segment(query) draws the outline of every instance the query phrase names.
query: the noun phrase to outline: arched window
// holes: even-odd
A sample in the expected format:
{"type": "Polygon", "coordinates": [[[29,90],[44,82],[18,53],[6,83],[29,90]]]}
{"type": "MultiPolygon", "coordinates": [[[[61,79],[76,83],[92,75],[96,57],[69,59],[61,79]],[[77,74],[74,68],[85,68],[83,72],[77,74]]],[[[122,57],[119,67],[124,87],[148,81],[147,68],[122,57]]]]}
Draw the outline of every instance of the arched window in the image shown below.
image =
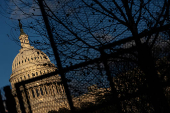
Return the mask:
{"type": "Polygon", "coordinates": [[[32,76],[35,76],[34,72],[33,74],[32,72],[32,76]]]}
{"type": "Polygon", "coordinates": [[[36,72],[36,75],[38,75],[38,72],[36,72]]]}
{"type": "Polygon", "coordinates": [[[30,75],[28,73],[28,78],[30,78],[30,75]]]}
{"type": "Polygon", "coordinates": [[[43,58],[47,59],[47,57],[45,55],[43,58]]]}
{"type": "Polygon", "coordinates": [[[38,89],[36,89],[37,98],[39,96],[38,89]]]}
{"type": "Polygon", "coordinates": [[[48,94],[47,91],[46,87],[44,87],[45,93],[48,94]]]}
{"type": "Polygon", "coordinates": [[[32,95],[34,99],[35,97],[35,95],[33,89],[32,90],[32,95]]]}
{"type": "Polygon", "coordinates": [[[26,63],[26,58],[25,61],[26,63]]]}
{"type": "Polygon", "coordinates": [[[43,91],[41,87],[40,88],[41,95],[43,95],[43,91]]]}

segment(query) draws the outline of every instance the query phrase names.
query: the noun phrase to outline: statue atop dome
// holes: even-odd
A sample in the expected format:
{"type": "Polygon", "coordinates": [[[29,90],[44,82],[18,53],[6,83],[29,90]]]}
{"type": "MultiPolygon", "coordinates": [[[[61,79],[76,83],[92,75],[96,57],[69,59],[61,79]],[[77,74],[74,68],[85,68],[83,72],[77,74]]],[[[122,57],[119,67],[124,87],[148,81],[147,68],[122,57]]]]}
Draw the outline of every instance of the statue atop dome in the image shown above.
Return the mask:
{"type": "Polygon", "coordinates": [[[20,31],[20,35],[22,35],[27,34],[23,31],[22,27],[22,23],[21,25],[20,19],[18,19],[19,23],[20,31]]]}
{"type": "Polygon", "coordinates": [[[28,39],[28,35],[23,31],[21,21],[20,23],[20,19],[18,19],[19,23],[20,30],[20,34],[19,38],[21,45],[22,48],[30,48],[31,47],[28,39]]]}
{"type": "Polygon", "coordinates": [[[22,30],[22,25],[20,21],[20,19],[18,19],[19,23],[20,30],[21,28],[22,30]]]}

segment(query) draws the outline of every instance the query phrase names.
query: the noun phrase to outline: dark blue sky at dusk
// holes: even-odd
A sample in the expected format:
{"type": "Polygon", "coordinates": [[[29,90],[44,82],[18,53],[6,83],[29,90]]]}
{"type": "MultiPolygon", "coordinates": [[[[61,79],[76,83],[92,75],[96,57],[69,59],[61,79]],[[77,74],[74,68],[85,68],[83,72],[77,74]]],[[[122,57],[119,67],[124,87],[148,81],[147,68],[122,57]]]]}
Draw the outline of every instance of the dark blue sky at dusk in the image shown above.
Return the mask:
{"type": "Polygon", "coordinates": [[[0,72],[1,70],[0,77],[0,88],[6,85],[10,85],[9,79],[12,72],[12,63],[15,57],[19,52],[20,47],[19,45],[14,42],[16,41],[12,41],[12,37],[10,35],[11,28],[10,24],[12,24],[12,21],[11,21],[3,16],[1,14],[0,17],[0,39],[1,37],[0,46],[0,72]]]}
{"type": "MultiPolygon", "coordinates": [[[[18,20],[16,19],[21,19],[21,23],[24,23],[24,21],[30,21],[23,17],[25,16],[20,13],[16,14],[15,15],[15,10],[17,12],[18,9],[14,6],[13,7],[14,11],[9,12],[9,13],[7,16],[4,12],[4,15],[1,14],[2,12],[1,7],[0,8],[0,39],[1,37],[0,44],[0,63],[1,61],[0,69],[1,73],[0,74],[0,88],[4,87],[6,85],[10,85],[9,79],[12,72],[12,63],[15,57],[19,52],[20,48],[21,48],[19,43],[16,43],[14,40],[13,42],[13,38],[11,35],[13,32],[17,32],[18,36],[16,35],[15,35],[16,37],[15,38],[19,41],[18,37],[19,37],[19,31],[18,20]],[[11,30],[13,26],[17,27],[16,31],[14,29],[12,33],[11,30]],[[15,18],[15,20],[11,20],[9,19],[11,15],[15,18]],[[6,16],[8,17],[5,17],[6,16]]],[[[37,7],[35,6],[33,4],[29,10],[29,7],[27,8],[24,7],[24,11],[25,11],[31,14],[34,13],[34,14],[38,14],[41,12],[38,10],[32,10],[37,7]]],[[[143,31],[145,29],[144,25],[145,26],[143,22],[140,23],[140,28],[141,28],[139,32],[143,31]]],[[[34,34],[32,33],[26,29],[23,28],[25,33],[27,33],[30,37],[34,34]]],[[[9,0],[4,0],[0,1],[0,6],[5,6],[3,3],[5,1],[11,1],[9,0]]],[[[150,8],[153,9],[154,11],[158,11],[161,9],[157,8],[152,8],[154,7],[150,8]]],[[[119,26],[118,27],[119,29],[117,30],[122,31],[123,27],[119,26]]],[[[124,32],[124,34],[128,34],[123,36],[127,37],[129,34],[129,32],[124,32]]],[[[108,39],[110,39],[112,38],[112,34],[111,36],[110,34],[108,39]]],[[[116,34],[114,33],[115,36],[119,34],[120,32],[117,31],[118,34],[116,34]]],[[[31,2],[33,0],[28,0],[28,2],[31,2]]],[[[94,53],[92,52],[91,52],[92,54],[94,53]]],[[[48,2],[51,3],[53,2],[48,2]]],[[[52,4],[51,7],[53,6],[52,4]]],[[[25,25],[24,27],[26,27],[25,25]]],[[[119,37],[118,39],[120,39],[119,37]]],[[[76,60],[75,62],[77,62],[76,60]]],[[[109,28],[110,30],[110,27],[109,28]]]]}

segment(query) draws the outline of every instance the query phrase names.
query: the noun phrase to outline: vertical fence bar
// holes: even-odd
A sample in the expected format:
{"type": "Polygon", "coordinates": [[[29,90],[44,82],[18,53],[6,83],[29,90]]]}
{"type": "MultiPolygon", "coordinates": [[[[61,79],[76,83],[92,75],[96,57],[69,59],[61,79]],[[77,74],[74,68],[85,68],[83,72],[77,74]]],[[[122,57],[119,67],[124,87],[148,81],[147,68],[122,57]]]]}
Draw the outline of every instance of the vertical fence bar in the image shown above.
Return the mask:
{"type": "Polygon", "coordinates": [[[6,86],[5,88],[4,86],[4,90],[6,98],[6,106],[9,113],[17,113],[16,108],[16,106],[14,98],[12,94],[10,86],[6,86]]]}
{"type": "Polygon", "coordinates": [[[44,0],[38,0],[38,1],[41,11],[44,21],[44,22],[46,26],[47,32],[50,40],[51,46],[53,50],[54,56],[55,54],[55,59],[57,63],[58,69],[60,72],[61,77],[63,85],[64,85],[64,87],[67,97],[71,111],[74,113],[75,112],[74,108],[75,109],[73,105],[72,98],[70,94],[70,92],[68,88],[68,85],[66,80],[65,75],[63,71],[63,69],[59,55],[57,47],[55,45],[54,41],[53,36],[50,25],[49,26],[49,22],[44,8],[43,1],[44,0]]]}
{"type": "Polygon", "coordinates": [[[22,96],[21,92],[22,94],[22,91],[20,91],[20,86],[22,86],[18,83],[16,84],[15,85],[16,90],[18,101],[19,99],[20,111],[21,109],[22,113],[26,113],[23,100],[22,96]]]}
{"type": "Polygon", "coordinates": [[[25,83],[23,86],[24,89],[23,90],[25,93],[26,102],[28,105],[28,107],[29,111],[27,112],[31,113],[32,113],[32,112],[29,99],[28,96],[25,86],[25,83]]]}
{"type": "Polygon", "coordinates": [[[104,67],[106,71],[106,75],[108,76],[108,80],[110,83],[111,91],[113,98],[114,105],[115,103],[119,113],[123,113],[122,110],[120,103],[120,100],[118,98],[118,94],[115,88],[115,86],[113,82],[113,77],[111,76],[111,72],[107,63],[107,59],[108,59],[106,56],[106,54],[103,49],[104,48],[100,48],[100,52],[102,61],[104,65],[104,67]]]}
{"type": "Polygon", "coordinates": [[[1,92],[0,90],[0,113],[5,113],[5,109],[3,103],[1,92]]]}

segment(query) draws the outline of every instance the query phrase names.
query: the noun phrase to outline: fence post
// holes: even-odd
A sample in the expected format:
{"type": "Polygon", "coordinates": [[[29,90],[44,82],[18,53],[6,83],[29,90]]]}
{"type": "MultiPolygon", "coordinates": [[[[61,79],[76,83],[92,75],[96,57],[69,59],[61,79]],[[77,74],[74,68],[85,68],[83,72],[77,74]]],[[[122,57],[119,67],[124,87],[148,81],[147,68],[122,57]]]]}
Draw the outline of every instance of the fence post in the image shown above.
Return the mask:
{"type": "Polygon", "coordinates": [[[17,97],[19,101],[20,109],[22,113],[26,113],[23,100],[22,96],[21,92],[22,94],[23,88],[19,88],[23,85],[20,85],[20,83],[16,83],[15,85],[17,97]]]}
{"type": "Polygon", "coordinates": [[[110,82],[111,92],[113,97],[113,101],[117,108],[119,113],[122,113],[122,109],[120,103],[120,99],[119,101],[117,90],[116,92],[115,86],[113,82],[113,77],[111,76],[111,72],[107,63],[107,58],[108,60],[107,55],[106,53],[105,53],[103,48],[100,48],[100,52],[102,61],[103,62],[106,73],[106,74],[108,77],[108,81],[110,82]]]}
{"type": "Polygon", "coordinates": [[[5,88],[4,86],[4,90],[6,98],[6,106],[9,113],[17,113],[16,110],[16,104],[13,96],[11,90],[10,86],[6,86],[5,88]]]}
{"type": "Polygon", "coordinates": [[[46,10],[45,12],[43,1],[45,0],[38,0],[38,1],[40,8],[44,21],[47,31],[50,41],[51,47],[52,47],[56,62],[57,62],[58,69],[60,73],[59,74],[61,75],[61,79],[65,90],[66,94],[69,104],[70,108],[72,113],[75,113],[75,108],[74,108],[72,99],[68,86],[67,81],[65,77],[65,72],[64,74],[63,69],[59,55],[57,47],[55,45],[54,41],[53,36],[50,25],[49,24],[48,17],[47,19],[46,10]]]}
{"type": "Polygon", "coordinates": [[[0,90],[0,113],[5,113],[5,109],[3,103],[1,92],[0,90]]]}

